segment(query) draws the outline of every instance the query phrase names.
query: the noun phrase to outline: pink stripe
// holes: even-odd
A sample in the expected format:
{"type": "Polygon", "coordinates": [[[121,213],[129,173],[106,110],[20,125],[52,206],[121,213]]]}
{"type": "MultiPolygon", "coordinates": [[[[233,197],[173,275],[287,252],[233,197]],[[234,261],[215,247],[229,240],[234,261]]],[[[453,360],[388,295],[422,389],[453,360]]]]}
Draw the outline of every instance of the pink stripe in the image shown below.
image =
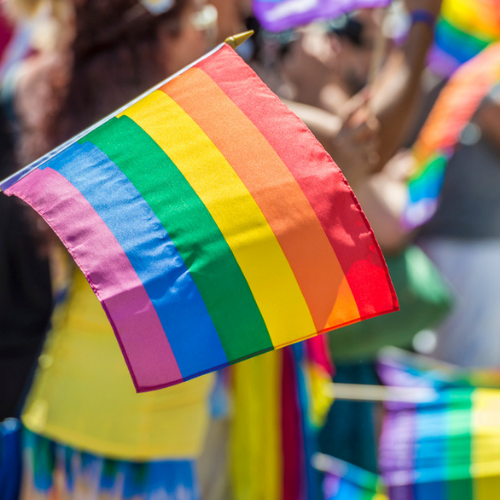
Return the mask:
{"type": "Polygon", "coordinates": [[[6,195],[14,194],[28,203],[40,214],[58,235],[70,252],[92,287],[107,314],[119,342],[136,387],[139,392],[183,380],[169,343],[156,312],[143,285],[118,241],[84,196],[62,175],[50,168],[41,170],[37,169],[6,190],[6,195]]]}

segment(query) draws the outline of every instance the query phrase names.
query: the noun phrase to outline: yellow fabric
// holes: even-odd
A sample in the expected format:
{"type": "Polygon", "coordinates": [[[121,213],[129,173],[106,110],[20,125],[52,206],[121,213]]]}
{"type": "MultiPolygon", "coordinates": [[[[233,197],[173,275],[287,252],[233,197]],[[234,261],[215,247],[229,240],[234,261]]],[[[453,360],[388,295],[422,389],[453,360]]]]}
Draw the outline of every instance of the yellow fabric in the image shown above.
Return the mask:
{"type": "Polygon", "coordinates": [[[275,236],[256,202],[231,166],[213,143],[192,119],[176,102],[162,91],[155,91],[122,113],[129,117],[147,133],[165,152],[184,176],[209,211],[232,251],[246,279],[264,319],[274,347],[285,346],[301,336],[314,334],[316,330],[310,311],[287,259],[275,236]],[[158,122],[157,115],[168,117],[165,121],[158,122]],[[210,175],[206,175],[207,165],[210,169],[210,175]],[[291,310],[295,311],[294,315],[286,314],[291,310]]]}
{"type": "Polygon", "coordinates": [[[310,392],[309,420],[315,428],[320,429],[325,423],[329,411],[334,399],[329,390],[332,383],[330,375],[321,367],[309,362],[309,368],[308,372],[309,376],[310,392]]]}
{"type": "Polygon", "coordinates": [[[176,386],[148,393],[137,394],[117,342],[103,310],[83,275],[78,271],[75,276],[71,292],[67,300],[54,315],[53,327],[39,361],[39,368],[22,416],[23,423],[32,431],[76,448],[114,458],[134,460],[195,458],[201,453],[208,422],[208,398],[214,379],[213,373],[176,386]]]}
{"type": "Polygon", "coordinates": [[[498,473],[500,466],[500,429],[498,425],[500,414],[500,401],[498,389],[486,389],[482,388],[475,390],[472,397],[473,406],[472,419],[472,451],[470,472],[474,479],[474,498],[478,500],[488,500],[497,497],[500,486],[500,477],[498,473]]]}
{"type": "Polygon", "coordinates": [[[496,11],[497,7],[495,3],[491,1],[451,0],[444,0],[442,5],[441,16],[449,21],[456,27],[481,39],[490,38],[500,38],[500,20],[496,11]]]}
{"type": "Polygon", "coordinates": [[[231,480],[234,499],[243,500],[275,500],[281,497],[282,468],[281,459],[281,414],[280,410],[281,392],[281,371],[283,350],[264,354],[233,366],[233,384],[234,412],[231,433],[231,480]]]}

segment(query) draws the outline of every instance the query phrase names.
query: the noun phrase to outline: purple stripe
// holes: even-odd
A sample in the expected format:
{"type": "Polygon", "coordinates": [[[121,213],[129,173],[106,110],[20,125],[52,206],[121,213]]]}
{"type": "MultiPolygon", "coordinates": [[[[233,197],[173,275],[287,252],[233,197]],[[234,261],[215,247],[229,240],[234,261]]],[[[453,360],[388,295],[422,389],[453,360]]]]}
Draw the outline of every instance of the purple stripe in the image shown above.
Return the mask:
{"type": "Polygon", "coordinates": [[[62,240],[85,275],[102,304],[112,325],[138,391],[150,390],[158,386],[165,386],[165,381],[178,382],[182,380],[179,368],[157,314],[142,283],[122,248],[112,233],[83,195],[62,175],[50,168],[42,170],[37,169],[6,190],[6,195],[14,194],[28,203],[41,215],[57,234],[66,234],[62,240]],[[147,333],[147,343],[143,338],[147,333]]]}
{"type": "Polygon", "coordinates": [[[280,0],[276,1],[254,0],[253,5],[254,14],[265,28],[270,31],[282,31],[312,22],[318,20],[332,19],[356,9],[365,8],[385,7],[389,5],[390,0],[280,0]]]}
{"type": "MultiPolygon", "coordinates": [[[[415,464],[415,456],[416,422],[417,416],[416,407],[414,403],[388,402],[384,404],[386,410],[379,442],[379,452],[378,461],[381,473],[388,490],[390,500],[414,500],[415,464]]],[[[377,364],[377,372],[383,384],[389,386],[415,387],[415,380],[412,375],[404,371],[397,361],[385,358],[380,358],[377,364]]]]}
{"type": "Polygon", "coordinates": [[[414,500],[415,464],[415,441],[416,409],[408,409],[403,411],[388,410],[384,419],[379,446],[379,464],[381,472],[388,489],[390,500],[414,500]]]}

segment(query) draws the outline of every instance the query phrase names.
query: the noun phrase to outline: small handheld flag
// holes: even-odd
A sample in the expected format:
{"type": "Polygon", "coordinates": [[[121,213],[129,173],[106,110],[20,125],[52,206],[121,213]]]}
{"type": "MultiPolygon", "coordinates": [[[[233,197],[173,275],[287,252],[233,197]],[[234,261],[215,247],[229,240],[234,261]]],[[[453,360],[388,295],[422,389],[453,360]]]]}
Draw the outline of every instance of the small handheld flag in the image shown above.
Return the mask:
{"type": "Polygon", "coordinates": [[[324,473],[323,482],[323,486],[324,500],[388,500],[383,482],[379,476],[371,472],[349,463],[334,457],[320,453],[317,453],[313,458],[314,467],[324,473]]]}
{"type": "Polygon", "coordinates": [[[472,372],[469,379],[459,368],[449,365],[441,366],[434,359],[429,363],[409,354],[401,356],[397,351],[386,351],[378,362],[378,373],[383,383],[389,386],[396,384],[412,388],[435,388],[438,396],[435,400],[416,404],[404,403],[386,403],[386,409],[379,446],[379,465],[391,499],[411,500],[444,499],[482,500],[496,497],[500,483],[500,454],[498,450],[500,409],[499,372],[489,371],[489,378],[485,372],[479,381],[472,372]],[[478,387],[473,382],[480,382],[478,387]]]}
{"type": "Polygon", "coordinates": [[[447,163],[459,145],[461,134],[472,119],[482,101],[500,80],[500,42],[492,45],[463,65],[454,73],[440,95],[419,136],[413,150],[413,154],[417,162],[417,168],[408,181],[408,202],[403,215],[403,225],[412,229],[428,221],[435,213],[444,179],[447,163]]]}
{"type": "Polygon", "coordinates": [[[109,317],[138,391],[151,390],[178,383],[260,353],[285,346],[334,328],[397,309],[397,301],[382,254],[368,223],[342,173],[302,122],[291,113],[227,44],[222,44],[203,58],[12,177],[0,184],[6,194],[19,196],[40,213],[61,239],[87,278],[109,317]]]}

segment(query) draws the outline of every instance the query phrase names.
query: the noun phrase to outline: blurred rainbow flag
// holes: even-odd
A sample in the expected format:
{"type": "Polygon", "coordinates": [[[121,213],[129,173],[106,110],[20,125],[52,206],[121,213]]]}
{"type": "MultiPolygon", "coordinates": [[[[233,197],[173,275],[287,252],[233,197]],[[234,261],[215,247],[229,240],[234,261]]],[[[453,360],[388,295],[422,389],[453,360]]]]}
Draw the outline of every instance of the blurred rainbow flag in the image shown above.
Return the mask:
{"type": "Polygon", "coordinates": [[[340,459],[324,454],[318,453],[313,458],[313,462],[314,466],[324,473],[323,484],[323,496],[324,500],[388,500],[383,482],[379,476],[340,459]]]}
{"type": "Polygon", "coordinates": [[[343,175],[309,130],[265,85],[229,46],[223,43],[206,56],[0,184],[6,194],[19,196],[40,213],[62,240],[85,275],[108,315],[138,391],[151,390],[175,384],[255,355],[291,344],[337,327],[397,309],[397,301],[385,262],[369,225],[343,175]]]}
{"type": "Polygon", "coordinates": [[[328,360],[328,349],[325,336],[317,336],[306,341],[239,363],[231,368],[232,406],[234,415],[232,421],[230,437],[231,460],[231,483],[233,487],[233,497],[249,500],[298,500],[318,498],[319,475],[312,465],[312,458],[318,451],[317,434],[325,419],[333,399],[324,388],[331,383],[331,364],[328,360]]]}
{"type": "Polygon", "coordinates": [[[500,39],[500,0],[443,0],[441,15],[436,26],[435,43],[430,55],[429,61],[431,68],[439,74],[449,76],[462,64],[470,60],[490,44],[500,39]]]}
{"type": "Polygon", "coordinates": [[[333,19],[357,9],[366,8],[386,7],[390,4],[391,0],[253,0],[253,10],[256,17],[265,29],[273,32],[277,32],[298,27],[315,21],[333,19]]]}
{"type": "Polygon", "coordinates": [[[413,148],[413,154],[417,162],[417,168],[408,181],[408,201],[403,216],[403,224],[409,228],[414,228],[428,221],[436,211],[447,164],[457,147],[462,133],[473,117],[482,101],[500,80],[500,42],[490,46],[458,69],[452,76],[440,95],[423,128],[413,148]]]}
{"type": "Polygon", "coordinates": [[[499,372],[492,372],[490,379],[484,379],[489,386],[497,382],[497,388],[472,387],[467,379],[460,383],[461,375],[452,376],[450,366],[443,366],[443,374],[437,361],[427,370],[418,371],[418,361],[411,366],[403,361],[386,356],[379,362],[378,374],[387,386],[434,387],[438,390],[435,401],[417,404],[403,403],[386,403],[386,412],[379,447],[379,463],[390,499],[405,500],[452,500],[489,500],[498,497],[500,489],[500,392],[498,388],[499,372]],[[443,378],[449,381],[443,383],[443,378]]]}

